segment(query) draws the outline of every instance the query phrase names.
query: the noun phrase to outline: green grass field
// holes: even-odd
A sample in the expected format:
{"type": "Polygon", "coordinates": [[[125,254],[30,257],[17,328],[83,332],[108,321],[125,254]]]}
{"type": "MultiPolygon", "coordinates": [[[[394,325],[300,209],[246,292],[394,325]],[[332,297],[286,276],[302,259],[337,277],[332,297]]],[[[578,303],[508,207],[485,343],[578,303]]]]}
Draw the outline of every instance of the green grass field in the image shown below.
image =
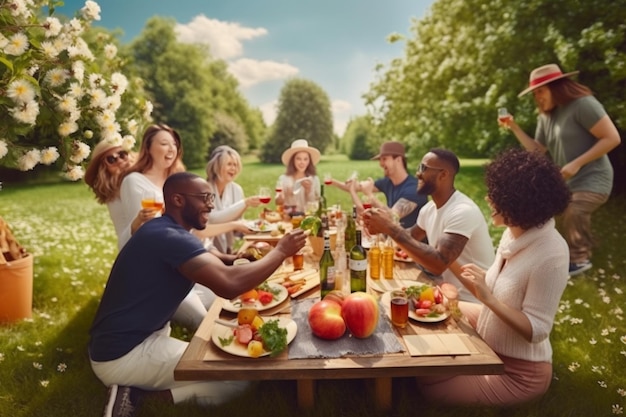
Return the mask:
{"type": "MultiPolygon", "coordinates": [[[[86,349],[88,330],[116,253],[115,235],[106,207],[98,205],[84,183],[61,183],[42,185],[5,185],[0,192],[0,214],[11,226],[20,243],[36,256],[32,318],[13,325],[0,326],[0,416],[101,416],[106,390],[93,374],[89,366],[86,349]]],[[[295,384],[291,381],[264,382],[253,386],[244,398],[210,410],[202,409],[192,404],[176,406],[147,401],[140,416],[280,416],[416,416],[432,417],[465,416],[606,416],[623,414],[626,403],[626,325],[624,321],[626,259],[622,241],[626,231],[626,198],[611,198],[593,219],[600,245],[593,258],[594,270],[570,280],[563,296],[552,335],[554,351],[554,378],[549,391],[542,399],[530,404],[505,410],[490,408],[451,408],[441,404],[428,404],[417,392],[412,378],[394,380],[395,408],[389,413],[375,412],[367,384],[362,381],[323,381],[318,384],[317,401],[314,410],[300,412],[295,405],[295,384]]],[[[249,196],[261,185],[272,186],[283,169],[281,165],[265,165],[246,157],[243,172],[238,181],[249,196]]],[[[361,178],[380,176],[380,169],[374,161],[351,162],[340,155],[322,160],[318,167],[319,176],[329,171],[337,178],[344,179],[355,169],[361,178]]],[[[487,215],[482,169],[483,161],[462,161],[462,168],[457,180],[457,188],[474,198],[487,215]]],[[[348,195],[330,187],[326,192],[328,203],[349,207],[348,195]]],[[[182,328],[175,328],[178,337],[189,338],[189,332],[182,328]]],[[[492,229],[492,235],[496,243],[502,231],[492,229]]],[[[257,213],[251,210],[245,217],[254,217],[257,213]]]]}

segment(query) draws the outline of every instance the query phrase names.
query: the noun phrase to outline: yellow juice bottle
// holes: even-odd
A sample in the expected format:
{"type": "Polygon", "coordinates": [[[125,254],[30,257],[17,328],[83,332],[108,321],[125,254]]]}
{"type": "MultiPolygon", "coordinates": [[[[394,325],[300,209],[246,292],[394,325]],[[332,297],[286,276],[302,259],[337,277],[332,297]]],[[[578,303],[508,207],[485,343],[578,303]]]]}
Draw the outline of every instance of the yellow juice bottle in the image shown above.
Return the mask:
{"type": "Polygon", "coordinates": [[[384,247],[383,246],[382,254],[383,274],[385,279],[393,279],[394,277],[393,268],[394,270],[394,250],[392,238],[388,237],[384,247]]]}

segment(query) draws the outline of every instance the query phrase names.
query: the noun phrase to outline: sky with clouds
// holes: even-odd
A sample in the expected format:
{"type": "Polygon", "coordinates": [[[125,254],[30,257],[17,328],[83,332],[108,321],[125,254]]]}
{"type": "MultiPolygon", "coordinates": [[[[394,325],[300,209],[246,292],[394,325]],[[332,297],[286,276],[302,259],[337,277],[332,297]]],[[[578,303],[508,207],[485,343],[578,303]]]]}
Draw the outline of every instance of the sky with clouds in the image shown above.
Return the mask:
{"type": "MultiPolygon", "coordinates": [[[[212,55],[227,61],[231,72],[239,81],[241,90],[252,106],[260,108],[267,123],[271,124],[275,117],[277,100],[285,81],[291,77],[299,77],[315,82],[327,93],[331,101],[336,133],[342,134],[351,117],[366,114],[361,95],[368,91],[370,83],[374,80],[374,68],[377,63],[386,63],[403,55],[403,43],[389,44],[385,39],[390,33],[398,33],[410,36],[411,20],[424,17],[434,0],[319,0],[315,1],[295,0],[100,0],[101,20],[95,24],[111,29],[120,29],[124,32],[123,41],[129,42],[139,35],[148,19],[153,16],[173,18],[177,23],[176,30],[180,41],[205,43],[209,45],[212,55]]],[[[65,4],[58,12],[72,17],[84,4],[85,0],[65,0],[65,4]]]]}

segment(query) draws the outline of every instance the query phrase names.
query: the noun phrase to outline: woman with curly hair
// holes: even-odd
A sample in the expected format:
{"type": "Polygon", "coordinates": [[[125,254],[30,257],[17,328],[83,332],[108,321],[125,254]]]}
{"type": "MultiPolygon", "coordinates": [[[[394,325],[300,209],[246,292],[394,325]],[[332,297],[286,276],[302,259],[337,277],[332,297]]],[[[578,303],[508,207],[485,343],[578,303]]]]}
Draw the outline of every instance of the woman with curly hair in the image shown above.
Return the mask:
{"type": "Polygon", "coordinates": [[[560,299],[568,280],[569,254],[567,243],[555,228],[554,217],[565,210],[571,198],[571,194],[557,166],[542,154],[518,149],[511,149],[502,153],[486,167],[487,200],[491,210],[493,225],[506,227],[499,244],[494,262],[486,272],[472,263],[462,266],[461,281],[483,304],[461,302],[459,306],[469,322],[490,347],[495,351],[504,363],[504,373],[500,375],[476,375],[434,379],[420,386],[425,398],[452,404],[481,404],[507,406],[529,401],[542,395],[548,390],[552,376],[552,350],[549,338],[560,299]]]}

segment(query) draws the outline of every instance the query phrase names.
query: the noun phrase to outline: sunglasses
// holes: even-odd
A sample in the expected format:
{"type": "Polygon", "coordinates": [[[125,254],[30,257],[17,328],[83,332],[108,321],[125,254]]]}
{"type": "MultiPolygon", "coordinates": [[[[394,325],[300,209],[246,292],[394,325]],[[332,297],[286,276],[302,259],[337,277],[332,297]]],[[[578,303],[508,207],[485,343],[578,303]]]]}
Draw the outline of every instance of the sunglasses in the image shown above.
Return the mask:
{"type": "Polygon", "coordinates": [[[180,194],[188,196],[196,197],[201,198],[205,205],[206,204],[208,203],[212,205],[215,200],[215,194],[213,193],[180,193],[180,194]]]}
{"type": "Polygon", "coordinates": [[[422,173],[428,170],[428,169],[440,171],[442,171],[445,169],[439,168],[431,167],[421,163],[418,168],[417,172],[420,173],[422,173]]]}
{"type": "Polygon", "coordinates": [[[124,161],[128,158],[128,152],[123,150],[120,152],[106,156],[105,160],[109,165],[113,165],[117,163],[118,159],[124,161]]]}

